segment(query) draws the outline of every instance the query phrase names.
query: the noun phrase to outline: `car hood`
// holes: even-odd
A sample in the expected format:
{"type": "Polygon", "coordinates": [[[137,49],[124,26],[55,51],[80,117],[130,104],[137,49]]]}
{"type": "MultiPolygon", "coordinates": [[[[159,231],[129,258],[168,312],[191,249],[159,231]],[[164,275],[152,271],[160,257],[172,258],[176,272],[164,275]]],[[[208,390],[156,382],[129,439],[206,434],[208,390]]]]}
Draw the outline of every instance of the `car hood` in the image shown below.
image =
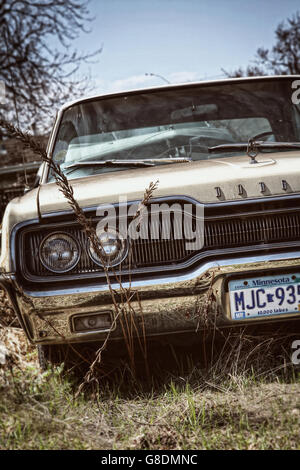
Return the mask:
{"type": "MultiPolygon", "coordinates": [[[[213,203],[281,195],[291,193],[300,192],[300,152],[287,152],[260,154],[257,158],[258,164],[250,164],[247,154],[232,157],[157,166],[148,168],[124,170],[69,180],[77,200],[82,207],[95,206],[104,203],[118,203],[120,197],[126,197],[128,201],[135,201],[143,198],[143,193],[150,183],[158,180],[158,187],[154,195],[155,197],[174,196],[188,196],[197,200],[202,203],[213,203]]],[[[41,185],[38,195],[38,201],[41,215],[70,209],[68,203],[55,183],[41,185]]]]}
{"type": "MultiPolygon", "coordinates": [[[[180,196],[188,196],[202,203],[213,203],[286,195],[300,192],[300,152],[289,152],[258,155],[258,164],[250,164],[247,155],[186,163],[165,165],[148,168],[125,170],[70,180],[76,199],[81,207],[94,207],[104,203],[119,203],[121,196],[123,201],[137,201],[142,199],[145,190],[151,182],[159,181],[153,197],[180,196]]],[[[0,266],[4,271],[9,272],[13,270],[12,258],[9,256],[11,235],[14,226],[44,217],[48,214],[71,210],[70,206],[55,183],[44,184],[21,197],[13,199],[7,206],[2,223],[2,247],[0,259],[0,266]]]]}

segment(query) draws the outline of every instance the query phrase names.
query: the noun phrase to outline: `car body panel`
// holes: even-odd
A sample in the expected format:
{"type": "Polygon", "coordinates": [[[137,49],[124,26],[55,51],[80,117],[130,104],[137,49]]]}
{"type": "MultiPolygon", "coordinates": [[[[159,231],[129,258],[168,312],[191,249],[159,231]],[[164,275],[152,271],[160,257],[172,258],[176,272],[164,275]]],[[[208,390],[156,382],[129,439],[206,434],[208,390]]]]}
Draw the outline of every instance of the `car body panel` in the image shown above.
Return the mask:
{"type": "MultiPolygon", "coordinates": [[[[300,169],[300,152],[292,151],[291,152],[273,153],[258,156],[256,165],[249,164],[249,157],[245,154],[235,157],[170,164],[147,168],[126,170],[81,178],[71,180],[70,183],[74,190],[75,197],[81,206],[86,207],[93,206],[103,203],[117,203],[120,196],[126,195],[128,201],[140,200],[150,181],[159,181],[158,187],[155,193],[155,197],[172,196],[187,196],[193,198],[201,203],[216,203],[220,201],[229,201],[281,195],[300,192],[300,180],[297,173],[300,169]],[[244,186],[244,193],[240,196],[238,188],[239,183],[244,186]],[[282,180],[288,181],[288,189],[282,189],[282,180]],[[216,187],[220,187],[222,193],[221,197],[217,198],[216,187]],[[266,190],[262,193],[260,184],[262,180],[266,186],[266,190]],[[172,178],[169,177],[172,171],[172,178]]],[[[54,182],[41,186],[39,197],[41,214],[59,210],[67,210],[69,205],[54,182]]]]}
{"type": "MultiPolygon", "coordinates": [[[[297,272],[300,268],[300,251],[295,243],[291,249],[271,252],[266,244],[264,253],[243,254],[237,249],[234,255],[203,262],[181,274],[169,274],[163,270],[153,277],[121,283],[123,285],[92,282],[79,284],[62,284],[51,288],[45,284],[34,289],[24,285],[14,290],[20,277],[17,268],[16,238],[18,231],[37,222],[47,225],[49,219],[70,214],[70,206],[55,182],[47,183],[47,168],[45,170],[39,187],[12,201],[8,204],[3,220],[0,282],[8,291],[24,329],[33,343],[54,344],[69,342],[101,341],[106,338],[107,330],[75,332],[73,328],[74,316],[110,312],[113,318],[115,307],[111,298],[111,288],[119,300],[124,288],[132,292],[131,304],[138,326],[135,332],[146,330],[148,335],[158,335],[201,330],[209,324],[221,327],[246,324],[232,321],[229,310],[228,281],[236,276],[254,277],[274,273],[297,272]]],[[[234,156],[180,163],[167,164],[146,168],[125,169],[70,180],[76,201],[85,211],[101,204],[117,204],[126,197],[127,204],[142,200],[144,193],[150,182],[159,181],[154,198],[186,198],[208,207],[251,201],[262,201],[283,200],[300,194],[300,151],[260,153],[256,158],[257,163],[252,165],[246,152],[240,152],[234,156]]],[[[64,106],[58,114],[48,146],[48,155],[51,156],[60,122],[64,112],[72,103],[64,106]]],[[[117,321],[110,336],[116,339],[122,338],[122,325],[117,321]]],[[[260,324],[268,320],[261,318],[248,321],[260,324]]],[[[300,310],[298,315],[288,315],[283,319],[300,318],[300,310]]],[[[196,83],[184,85],[188,87],[200,86],[196,83]]],[[[143,91],[148,93],[166,86],[143,91]]],[[[203,87],[214,82],[202,82],[203,87]]],[[[169,88],[176,89],[182,85],[174,85],[169,88]]],[[[271,80],[275,77],[266,77],[261,80],[271,80]]],[[[88,98],[75,103],[80,103],[92,99],[88,98]]],[[[239,83],[242,79],[229,80],[239,83]]]]}
{"type": "MultiPolygon", "coordinates": [[[[245,326],[245,322],[233,322],[230,317],[228,292],[225,292],[225,284],[228,279],[245,273],[249,276],[264,272],[268,262],[268,272],[292,272],[299,267],[300,251],[286,255],[285,259],[281,259],[277,256],[245,258],[226,260],[205,265],[186,276],[161,279],[156,281],[123,283],[123,289],[129,288],[132,296],[131,306],[135,313],[135,320],[139,326],[143,322],[148,334],[152,336],[167,334],[200,331],[209,326],[224,327],[237,326],[245,326]],[[140,294],[137,302],[136,293],[140,294]]],[[[32,293],[24,293],[26,297],[18,295],[17,300],[20,309],[30,322],[32,327],[34,342],[43,342],[48,344],[66,342],[99,341],[106,338],[106,331],[82,333],[74,333],[71,327],[73,315],[107,312],[114,314],[114,307],[106,286],[80,289],[72,288],[63,291],[45,292],[37,296],[32,293]],[[30,303],[25,299],[30,297],[30,303]],[[39,312],[37,316],[34,309],[39,312]]],[[[122,339],[122,331],[119,324],[112,334],[112,338],[122,339]]],[[[246,323],[263,323],[267,319],[261,318],[246,323]]],[[[120,287],[116,284],[112,284],[112,288],[116,290],[120,287]]],[[[291,314],[284,318],[295,318],[295,314],[291,314]]],[[[300,321],[300,311],[297,316],[300,321]]]]}

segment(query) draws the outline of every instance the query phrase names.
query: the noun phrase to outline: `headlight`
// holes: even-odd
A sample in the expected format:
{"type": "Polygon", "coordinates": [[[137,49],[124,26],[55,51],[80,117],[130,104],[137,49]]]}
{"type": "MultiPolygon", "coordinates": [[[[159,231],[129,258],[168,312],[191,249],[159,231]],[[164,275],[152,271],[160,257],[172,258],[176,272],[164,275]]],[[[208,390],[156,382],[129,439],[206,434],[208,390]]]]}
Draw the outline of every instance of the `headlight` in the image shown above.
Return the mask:
{"type": "Polygon", "coordinates": [[[102,266],[111,267],[115,266],[119,264],[124,260],[128,253],[128,243],[127,239],[123,238],[121,234],[114,230],[111,229],[106,232],[102,232],[98,237],[100,242],[99,247],[100,251],[102,255],[102,259],[99,258],[94,249],[90,241],[88,243],[88,249],[91,257],[95,263],[102,266]]]}
{"type": "Polygon", "coordinates": [[[54,233],[47,236],[41,242],[39,251],[41,263],[49,270],[56,273],[63,273],[69,271],[77,265],[80,257],[80,252],[79,245],[73,237],[65,233],[54,233]]]}

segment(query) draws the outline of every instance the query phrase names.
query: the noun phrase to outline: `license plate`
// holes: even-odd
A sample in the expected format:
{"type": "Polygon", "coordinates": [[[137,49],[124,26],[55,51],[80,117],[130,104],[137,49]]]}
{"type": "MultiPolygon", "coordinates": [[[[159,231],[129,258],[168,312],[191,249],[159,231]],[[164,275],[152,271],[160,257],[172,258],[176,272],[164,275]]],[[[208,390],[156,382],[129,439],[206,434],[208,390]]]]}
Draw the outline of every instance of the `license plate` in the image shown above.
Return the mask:
{"type": "Polygon", "coordinates": [[[230,308],[231,310],[231,319],[240,321],[255,318],[281,316],[300,313],[300,272],[293,274],[288,274],[235,280],[229,281],[230,308]]]}

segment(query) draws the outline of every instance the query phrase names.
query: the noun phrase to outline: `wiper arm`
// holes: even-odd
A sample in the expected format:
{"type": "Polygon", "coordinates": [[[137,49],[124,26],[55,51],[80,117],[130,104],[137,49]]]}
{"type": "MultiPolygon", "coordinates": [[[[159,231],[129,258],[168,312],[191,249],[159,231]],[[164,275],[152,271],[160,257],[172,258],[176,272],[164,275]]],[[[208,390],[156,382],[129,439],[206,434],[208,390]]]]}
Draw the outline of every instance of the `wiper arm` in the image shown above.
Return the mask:
{"type": "MultiPolygon", "coordinates": [[[[273,142],[257,141],[253,141],[252,144],[255,148],[260,149],[277,149],[275,148],[282,149],[282,148],[291,149],[300,148],[300,143],[282,142],[273,142]]],[[[230,144],[222,144],[217,146],[209,147],[208,149],[210,153],[221,152],[224,150],[233,151],[239,151],[248,150],[249,143],[234,143],[230,144]]]]}
{"type": "Polygon", "coordinates": [[[260,150],[265,149],[300,149],[300,143],[294,142],[273,142],[257,141],[250,139],[248,140],[250,141],[243,143],[221,144],[221,145],[210,147],[208,149],[210,153],[214,153],[223,152],[224,150],[233,151],[246,151],[248,155],[251,159],[251,163],[258,163],[255,159],[260,150]]]}
{"type": "Polygon", "coordinates": [[[180,163],[189,162],[193,161],[189,158],[170,157],[166,158],[149,159],[139,160],[110,160],[92,161],[88,161],[76,162],[72,164],[65,167],[65,169],[74,169],[82,167],[91,167],[95,166],[110,167],[116,166],[123,167],[149,167],[153,166],[158,163],[180,163]]]}

